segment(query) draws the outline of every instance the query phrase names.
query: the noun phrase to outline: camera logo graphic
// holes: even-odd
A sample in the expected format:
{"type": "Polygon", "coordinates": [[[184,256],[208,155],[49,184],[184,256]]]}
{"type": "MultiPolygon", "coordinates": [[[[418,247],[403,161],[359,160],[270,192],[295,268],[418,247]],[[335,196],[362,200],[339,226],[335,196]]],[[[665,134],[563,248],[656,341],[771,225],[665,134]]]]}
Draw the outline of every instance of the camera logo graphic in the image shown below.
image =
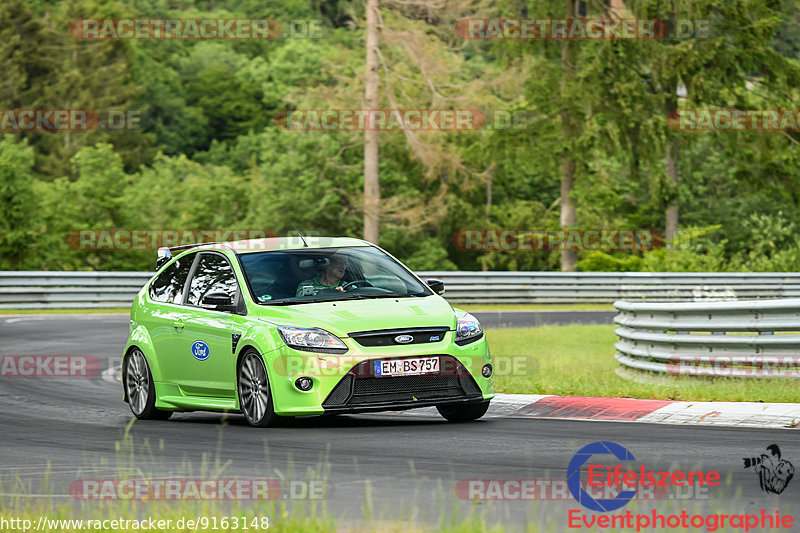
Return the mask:
{"type": "Polygon", "coordinates": [[[794,466],[788,460],[782,459],[781,451],[777,444],[772,444],[766,447],[767,453],[757,457],[743,458],[744,466],[745,469],[752,468],[758,477],[762,491],[775,494],[781,494],[793,477],[794,471],[794,466]]]}
{"type": "Polygon", "coordinates": [[[608,512],[616,510],[628,504],[636,495],[636,490],[621,490],[613,499],[594,499],[582,486],[581,473],[580,468],[594,455],[612,455],[620,461],[636,461],[635,457],[623,446],[609,441],[598,441],[587,445],[580,449],[572,458],[567,468],[567,483],[569,491],[575,500],[583,506],[591,510],[601,512],[608,512]]]}

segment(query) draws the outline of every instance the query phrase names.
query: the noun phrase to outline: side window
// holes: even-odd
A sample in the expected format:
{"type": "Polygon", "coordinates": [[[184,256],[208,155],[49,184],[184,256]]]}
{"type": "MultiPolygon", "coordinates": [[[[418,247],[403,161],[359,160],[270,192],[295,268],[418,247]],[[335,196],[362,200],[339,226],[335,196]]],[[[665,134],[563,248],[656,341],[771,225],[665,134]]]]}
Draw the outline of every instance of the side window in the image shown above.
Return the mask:
{"type": "Polygon", "coordinates": [[[238,288],[237,282],[231,266],[224,256],[212,253],[202,253],[190,283],[187,304],[199,307],[205,295],[215,292],[224,292],[231,296],[235,301],[238,288]]]}
{"type": "Polygon", "coordinates": [[[152,299],[159,302],[181,304],[183,291],[195,254],[188,254],[175,261],[162,272],[150,285],[149,294],[152,299]]]}

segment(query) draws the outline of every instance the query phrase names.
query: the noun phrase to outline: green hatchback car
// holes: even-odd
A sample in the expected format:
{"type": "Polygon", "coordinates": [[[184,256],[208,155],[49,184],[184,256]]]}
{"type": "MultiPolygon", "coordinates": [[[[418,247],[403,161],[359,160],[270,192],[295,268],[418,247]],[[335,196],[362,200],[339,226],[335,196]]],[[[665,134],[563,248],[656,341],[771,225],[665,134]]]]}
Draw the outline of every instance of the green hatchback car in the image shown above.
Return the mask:
{"type": "Polygon", "coordinates": [[[484,416],[493,397],[493,369],[489,348],[479,323],[472,315],[453,307],[443,298],[444,284],[438,280],[422,280],[384,250],[368,242],[349,238],[304,238],[300,236],[159,249],[158,270],[138,294],[132,305],[129,339],[125,348],[122,370],[124,397],[137,419],[168,419],[173,412],[201,410],[242,413],[251,426],[262,427],[276,424],[286,417],[407,409],[433,406],[449,421],[470,421],[484,416]]]}

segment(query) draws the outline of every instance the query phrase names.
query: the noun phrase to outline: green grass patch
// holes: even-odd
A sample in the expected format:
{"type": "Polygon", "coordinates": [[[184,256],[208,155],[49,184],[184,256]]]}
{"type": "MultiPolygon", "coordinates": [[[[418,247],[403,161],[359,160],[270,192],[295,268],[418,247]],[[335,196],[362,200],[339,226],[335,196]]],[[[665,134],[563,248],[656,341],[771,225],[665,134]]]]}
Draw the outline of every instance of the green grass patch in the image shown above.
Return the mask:
{"type": "Polygon", "coordinates": [[[615,352],[614,345],[618,339],[611,325],[570,325],[517,329],[489,329],[486,333],[496,365],[495,391],[503,393],[642,398],[699,401],[739,401],[792,403],[800,401],[800,382],[791,378],[762,379],[756,378],[716,378],[660,376],[653,380],[654,374],[640,373],[647,382],[642,383],[619,377],[615,371],[620,366],[614,358],[615,352]],[[503,356],[528,356],[515,371],[510,363],[504,365],[503,356]]]}

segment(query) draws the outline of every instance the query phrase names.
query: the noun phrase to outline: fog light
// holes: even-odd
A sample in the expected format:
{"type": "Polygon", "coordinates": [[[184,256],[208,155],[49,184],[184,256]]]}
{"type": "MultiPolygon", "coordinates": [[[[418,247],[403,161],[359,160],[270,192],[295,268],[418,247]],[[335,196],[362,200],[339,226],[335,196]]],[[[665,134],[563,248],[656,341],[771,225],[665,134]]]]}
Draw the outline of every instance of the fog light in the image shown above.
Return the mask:
{"type": "Polygon", "coordinates": [[[482,367],[482,376],[485,378],[489,378],[493,375],[493,370],[492,365],[488,364],[487,364],[482,367]]]}
{"type": "Polygon", "coordinates": [[[313,380],[308,377],[300,377],[295,382],[295,386],[298,390],[306,392],[310,390],[313,386],[313,380]]]}

